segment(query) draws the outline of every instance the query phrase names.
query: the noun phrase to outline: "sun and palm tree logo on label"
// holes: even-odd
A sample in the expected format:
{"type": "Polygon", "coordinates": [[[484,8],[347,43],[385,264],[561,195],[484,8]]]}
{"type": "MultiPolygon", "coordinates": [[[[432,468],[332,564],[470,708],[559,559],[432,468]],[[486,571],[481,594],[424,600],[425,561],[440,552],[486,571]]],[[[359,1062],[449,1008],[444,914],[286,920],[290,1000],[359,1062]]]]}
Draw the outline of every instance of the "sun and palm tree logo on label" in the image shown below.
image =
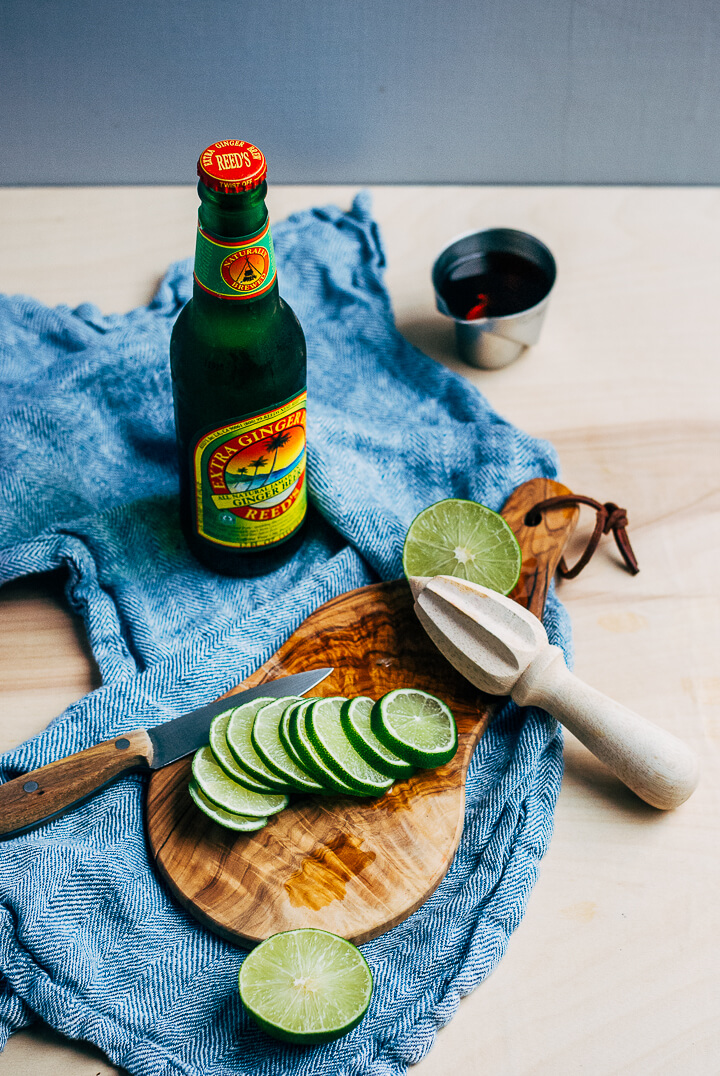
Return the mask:
{"type": "Polygon", "coordinates": [[[225,482],[229,491],[233,493],[243,493],[269,486],[294,470],[301,461],[305,446],[304,427],[297,425],[275,433],[264,440],[239,451],[229,460],[225,469],[225,482]]]}
{"type": "Polygon", "coordinates": [[[247,292],[257,290],[267,278],[270,264],[270,256],[268,250],[260,245],[237,250],[223,260],[220,267],[223,280],[232,289],[239,292],[247,292]]]}

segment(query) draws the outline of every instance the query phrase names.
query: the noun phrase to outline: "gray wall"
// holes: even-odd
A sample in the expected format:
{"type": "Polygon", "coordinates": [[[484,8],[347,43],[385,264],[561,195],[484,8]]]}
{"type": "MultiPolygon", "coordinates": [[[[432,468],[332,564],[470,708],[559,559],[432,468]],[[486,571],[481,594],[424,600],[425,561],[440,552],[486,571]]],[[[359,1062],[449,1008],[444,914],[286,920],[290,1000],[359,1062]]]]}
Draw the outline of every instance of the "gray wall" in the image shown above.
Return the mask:
{"type": "Polygon", "coordinates": [[[241,136],[264,149],[274,182],[643,183],[720,183],[720,2],[713,0],[304,0],[0,0],[0,184],[191,183],[199,150],[215,139],[241,136]]]}

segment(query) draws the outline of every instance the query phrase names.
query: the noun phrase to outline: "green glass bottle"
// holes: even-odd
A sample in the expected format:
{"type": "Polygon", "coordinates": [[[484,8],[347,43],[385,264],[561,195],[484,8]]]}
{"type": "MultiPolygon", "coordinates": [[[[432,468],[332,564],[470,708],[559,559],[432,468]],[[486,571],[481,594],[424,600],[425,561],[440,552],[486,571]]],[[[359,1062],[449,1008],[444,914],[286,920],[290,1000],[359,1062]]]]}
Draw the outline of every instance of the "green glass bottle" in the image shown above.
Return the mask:
{"type": "Polygon", "coordinates": [[[266,205],[266,160],[258,148],[241,140],[223,140],[205,149],[198,163],[200,203],[192,298],[181,311],[172,333],[170,353],[180,474],[181,522],[190,549],[204,565],[223,574],[250,575],[265,573],[284,561],[299,545],[306,513],[306,345],[301,327],[291,308],[279,296],[274,254],[266,205]]]}

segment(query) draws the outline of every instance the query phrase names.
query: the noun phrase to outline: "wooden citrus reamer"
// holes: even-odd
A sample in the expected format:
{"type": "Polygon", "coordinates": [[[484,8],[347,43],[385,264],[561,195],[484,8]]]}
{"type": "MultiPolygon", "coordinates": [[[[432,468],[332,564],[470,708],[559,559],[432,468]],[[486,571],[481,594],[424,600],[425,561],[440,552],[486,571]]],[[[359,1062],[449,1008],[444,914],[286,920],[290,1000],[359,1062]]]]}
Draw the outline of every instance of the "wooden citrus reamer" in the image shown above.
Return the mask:
{"type": "MultiPolygon", "coordinates": [[[[444,698],[452,708],[458,724],[459,746],[456,756],[443,767],[419,772],[378,799],[309,796],[300,798],[255,834],[235,834],[217,825],[195,808],[187,792],[191,760],[185,758],[153,774],[146,803],[149,848],[173,895],[206,926],[233,941],[249,946],[275,932],[302,926],[317,926],[361,943],[389,930],[422,904],[442,880],[454,856],[463,828],[465,779],[472,754],[499,701],[481,693],[446,661],[418,623],[409,586],[405,581],[363,587],[327,603],[310,616],[271,659],[236,690],[323,663],[336,669],[317,689],[324,695],[368,695],[375,698],[397,687],[418,687],[444,698]]],[[[577,507],[547,510],[536,527],[525,526],[526,513],[543,498],[570,491],[552,480],[534,479],[514,491],[502,511],[519,540],[524,566],[513,596],[540,617],[548,588],[578,515],[577,507]]]]}
{"type": "Polygon", "coordinates": [[[410,580],[417,616],[436,646],[465,678],[492,695],[509,696],[520,705],[541,707],[566,726],[637,795],[656,808],[668,810],[681,805],[696,788],[699,773],[697,757],[681,740],[580,680],[567,668],[561,648],[550,644],[541,621],[519,603],[485,587],[447,576],[430,578],[410,580]]]}

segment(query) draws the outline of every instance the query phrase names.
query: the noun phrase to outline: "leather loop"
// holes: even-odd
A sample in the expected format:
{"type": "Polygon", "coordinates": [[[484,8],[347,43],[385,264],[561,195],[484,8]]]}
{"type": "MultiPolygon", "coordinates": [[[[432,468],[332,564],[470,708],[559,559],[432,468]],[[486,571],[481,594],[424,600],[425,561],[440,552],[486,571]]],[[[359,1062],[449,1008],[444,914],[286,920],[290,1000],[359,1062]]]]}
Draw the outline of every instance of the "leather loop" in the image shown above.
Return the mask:
{"type": "Polygon", "coordinates": [[[573,507],[583,504],[590,506],[596,511],[596,517],[594,530],[583,553],[575,565],[569,570],[563,556],[558,565],[558,572],[565,578],[570,579],[576,577],[589,561],[597,548],[602,535],[612,532],[617,546],[629,571],[636,575],[640,570],[626,531],[628,523],[627,512],[612,502],[600,503],[592,498],[581,495],[568,494],[549,498],[538,503],[526,514],[525,521],[527,525],[535,525],[539,519],[539,514],[548,508],[573,507]]]}

